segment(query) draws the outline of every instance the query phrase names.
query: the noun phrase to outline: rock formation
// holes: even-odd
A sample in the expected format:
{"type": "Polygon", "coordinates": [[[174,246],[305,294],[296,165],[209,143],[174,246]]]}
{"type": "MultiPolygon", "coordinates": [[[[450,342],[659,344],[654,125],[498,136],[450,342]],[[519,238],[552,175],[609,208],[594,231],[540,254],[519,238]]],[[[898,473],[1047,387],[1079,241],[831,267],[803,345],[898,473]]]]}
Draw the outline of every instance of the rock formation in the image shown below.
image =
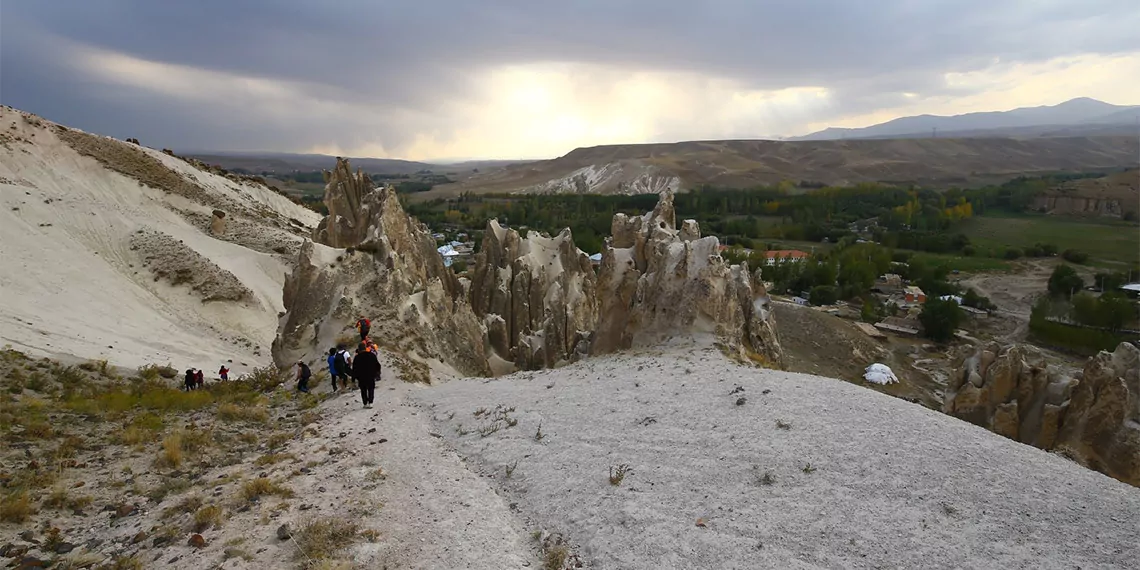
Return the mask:
{"type": "Polygon", "coordinates": [[[1079,384],[1073,392],[1058,439],[1057,448],[1064,451],[1086,466],[1133,485],[1140,486],[1140,347],[1122,342],[1113,353],[1103,351],[1091,359],[1085,367],[1079,384]]]}
{"type": "Polygon", "coordinates": [[[1118,346],[1114,352],[1103,351],[1089,360],[1079,378],[1073,378],[1045,364],[1042,356],[1035,348],[1019,345],[1003,347],[991,344],[966,357],[949,380],[943,411],[1012,439],[1047,450],[1056,450],[1091,468],[1133,485],[1140,485],[1140,348],[1126,343],[1118,346]]]}
{"type": "Polygon", "coordinates": [[[352,173],[349,160],[338,157],[333,171],[324,171],[324,180],[326,184],[324,202],[328,208],[329,214],[316,229],[313,236],[314,241],[336,248],[353,247],[364,241],[371,217],[370,204],[366,204],[366,199],[375,189],[370,177],[358,169],[356,173],[352,173]]]}
{"type": "Polygon", "coordinates": [[[213,209],[210,227],[212,235],[219,236],[225,234],[226,230],[226,222],[225,218],[226,216],[225,212],[217,209],[213,209]]]}
{"type": "Polygon", "coordinates": [[[488,347],[498,357],[524,369],[547,368],[563,361],[572,361],[588,353],[589,337],[597,322],[596,278],[588,256],[576,247],[569,229],[565,229],[555,237],[532,231],[522,240],[517,231],[501,227],[496,220],[490,220],[474,268],[470,295],[472,308],[486,326],[488,347]]]}
{"type": "Polygon", "coordinates": [[[690,220],[676,230],[671,193],[665,193],[654,211],[642,217],[614,216],[614,235],[604,253],[601,272],[597,277],[587,255],[575,246],[569,228],[554,237],[532,231],[523,239],[518,232],[490,221],[469,282],[458,278],[444,265],[427,228],[406,215],[393,188],[373,188],[365,175],[352,174],[347,161],[339,159],[335,170],[327,174],[326,202],[331,211],[299,253],[294,270],[285,282],[284,303],[286,308],[274,346],[274,360],[282,364],[322,353],[335,344],[352,341],[349,328],[359,314],[373,319],[373,338],[396,351],[443,362],[463,373],[477,375],[556,366],[585,356],[655,343],[672,336],[707,333],[743,357],[782,368],[782,357],[765,290],[746,265],[728,266],[720,256],[716,237],[701,238],[698,225],[690,220]]]}
{"type": "Polygon", "coordinates": [[[1051,449],[1055,443],[1065,406],[1077,381],[1046,366],[1042,355],[1035,348],[1019,345],[1002,347],[994,342],[969,356],[949,379],[943,411],[1017,441],[1045,449],[1051,449]]]}
{"type": "Polygon", "coordinates": [[[672,193],[663,193],[655,209],[644,216],[632,217],[617,213],[612,221],[612,234],[603,253],[597,281],[599,321],[591,342],[590,353],[597,354],[658,342],[670,336],[689,331],[711,333],[741,355],[778,367],[783,367],[783,356],[768,305],[768,295],[758,278],[743,264],[730,266],[719,256],[719,242],[716,237],[700,237],[699,225],[693,220],[684,221],[680,230],[676,228],[672,193]]]}
{"type": "Polygon", "coordinates": [[[337,168],[327,176],[326,202],[331,210],[316,232],[317,243],[305,242],[299,253],[292,274],[286,278],[284,297],[285,312],[274,347],[274,361],[283,364],[324,351],[336,344],[354,344],[350,325],[362,314],[372,319],[372,338],[380,345],[427,360],[439,360],[466,374],[483,375],[488,373],[483,330],[467,302],[465,288],[443,262],[426,227],[405,214],[393,188],[373,188],[365,175],[352,175],[346,160],[338,160],[337,168]]]}

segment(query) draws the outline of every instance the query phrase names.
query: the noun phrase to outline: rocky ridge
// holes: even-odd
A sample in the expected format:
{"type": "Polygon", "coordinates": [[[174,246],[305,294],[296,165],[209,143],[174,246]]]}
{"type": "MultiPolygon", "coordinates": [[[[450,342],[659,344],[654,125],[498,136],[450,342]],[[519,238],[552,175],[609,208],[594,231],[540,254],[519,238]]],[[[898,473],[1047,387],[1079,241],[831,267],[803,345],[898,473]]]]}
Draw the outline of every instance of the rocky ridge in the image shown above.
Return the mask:
{"type": "Polygon", "coordinates": [[[995,343],[980,348],[966,357],[950,379],[945,395],[944,412],[1023,443],[1065,454],[1083,465],[1130,484],[1140,486],[1140,348],[1125,342],[1111,352],[1103,351],[1089,360],[1082,372],[1071,376],[1045,364],[1042,355],[1032,347],[1017,345],[1003,347],[995,343]]]}
{"type": "Polygon", "coordinates": [[[321,353],[329,346],[354,339],[345,332],[359,314],[373,320],[373,337],[422,360],[442,362],[461,372],[476,375],[556,366],[592,354],[602,354],[694,332],[714,335],[737,355],[779,368],[783,359],[763,286],[746,265],[730,266],[719,256],[716,237],[701,238],[698,225],[690,219],[677,229],[671,193],[664,193],[654,211],[641,217],[616,216],[600,270],[596,274],[586,255],[575,246],[569,229],[554,237],[531,231],[525,238],[491,220],[470,278],[458,279],[439,257],[428,229],[405,214],[392,188],[374,188],[367,176],[351,171],[348,161],[340,158],[335,169],[327,173],[326,201],[330,212],[301,250],[285,289],[286,312],[273,350],[278,364],[321,353]]]}

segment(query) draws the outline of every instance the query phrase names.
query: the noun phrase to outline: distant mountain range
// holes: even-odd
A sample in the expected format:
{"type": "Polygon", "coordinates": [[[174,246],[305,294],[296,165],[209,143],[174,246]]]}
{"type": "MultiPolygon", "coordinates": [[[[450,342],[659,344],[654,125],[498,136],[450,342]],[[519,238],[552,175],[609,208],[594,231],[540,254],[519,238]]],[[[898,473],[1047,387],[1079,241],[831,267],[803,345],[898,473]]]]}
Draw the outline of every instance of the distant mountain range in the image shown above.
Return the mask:
{"type": "Polygon", "coordinates": [[[830,128],[803,136],[790,138],[785,140],[828,140],[882,138],[965,137],[1017,137],[1125,135],[1138,133],[1137,119],[1140,115],[1140,106],[1119,106],[1088,98],[1077,98],[1052,106],[1027,107],[997,112],[981,112],[950,116],[924,115],[897,118],[887,122],[862,128],[830,128]]]}

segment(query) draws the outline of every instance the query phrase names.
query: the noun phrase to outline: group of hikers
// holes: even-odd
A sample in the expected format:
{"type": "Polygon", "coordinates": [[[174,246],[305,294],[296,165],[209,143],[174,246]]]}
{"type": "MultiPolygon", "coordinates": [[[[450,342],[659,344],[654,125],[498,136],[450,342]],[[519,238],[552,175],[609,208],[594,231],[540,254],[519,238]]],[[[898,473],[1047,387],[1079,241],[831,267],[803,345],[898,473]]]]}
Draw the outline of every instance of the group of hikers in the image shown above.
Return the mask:
{"type": "MultiPolygon", "coordinates": [[[[370,320],[362,316],[354,324],[361,338],[354,355],[350,355],[344,344],[329,349],[327,359],[328,368],[332,381],[332,393],[343,392],[349,389],[350,382],[360,390],[362,402],[365,409],[372,408],[375,392],[375,386],[381,375],[381,367],[378,357],[379,348],[370,338],[370,320]]],[[[191,368],[185,371],[184,390],[189,391],[203,388],[205,383],[203,370],[191,368]]],[[[312,375],[311,368],[303,361],[298,361],[296,365],[297,371],[297,392],[309,393],[308,383],[312,375]]],[[[228,380],[229,369],[222,365],[217,374],[221,381],[228,380]]]]}
{"type": "MultiPolygon", "coordinates": [[[[205,384],[203,371],[199,369],[192,368],[185,370],[184,383],[184,390],[189,391],[203,388],[205,384]]],[[[221,365],[217,374],[220,380],[224,381],[228,380],[229,369],[224,365],[221,365]]]]}
{"type": "MultiPolygon", "coordinates": [[[[354,355],[350,355],[344,344],[328,349],[327,364],[332,381],[332,393],[347,391],[351,381],[360,391],[364,408],[369,409],[373,406],[376,385],[381,373],[381,367],[378,358],[378,348],[369,336],[370,322],[366,317],[360,317],[355,324],[361,338],[354,355]]],[[[297,361],[297,391],[309,393],[308,381],[312,376],[311,368],[303,361],[297,361]]]]}

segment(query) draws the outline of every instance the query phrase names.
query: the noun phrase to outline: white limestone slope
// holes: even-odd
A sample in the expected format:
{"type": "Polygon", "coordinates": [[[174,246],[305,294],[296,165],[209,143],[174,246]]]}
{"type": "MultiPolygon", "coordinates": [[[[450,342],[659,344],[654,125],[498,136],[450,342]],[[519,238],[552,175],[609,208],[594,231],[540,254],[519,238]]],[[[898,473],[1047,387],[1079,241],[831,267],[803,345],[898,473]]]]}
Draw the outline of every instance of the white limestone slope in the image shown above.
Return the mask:
{"type": "Polygon", "coordinates": [[[43,119],[5,107],[0,112],[0,279],[0,343],[31,354],[108,360],[118,365],[133,366],[154,363],[211,370],[232,359],[235,373],[269,362],[269,346],[274,337],[287,265],[277,255],[209,236],[207,227],[192,223],[193,215],[207,219],[219,204],[229,207],[228,218],[248,233],[260,233],[285,243],[301,239],[279,228],[262,225],[259,216],[293,218],[303,226],[314,226],[319,216],[265,187],[236,181],[200,170],[180,159],[152,150],[107,139],[96,139],[127,147],[128,157],[139,151],[204,191],[200,196],[187,196],[140,184],[137,180],[111,170],[92,157],[80,154],[56,135],[58,127],[43,119]],[[185,285],[175,286],[144,268],[142,251],[132,248],[131,238],[139,229],[162,232],[208,260],[201,272],[230,272],[253,294],[241,302],[204,302],[185,285]]]}
{"type": "Polygon", "coordinates": [[[656,194],[667,191],[676,192],[680,190],[681,184],[680,178],[655,166],[641,164],[637,162],[611,162],[603,164],[593,164],[579,168],[561,177],[520,189],[517,193],[532,194],[594,193],[636,195],[634,194],[656,194]]]}
{"type": "Polygon", "coordinates": [[[516,504],[526,528],[562,533],[588,568],[656,569],[668,568],[1135,568],[1140,555],[1135,526],[1140,517],[1140,491],[1063,458],[1004,438],[960,420],[858,386],[814,376],[737,366],[709,347],[683,343],[673,347],[588,359],[560,369],[518,373],[487,381],[454,381],[413,395],[431,412],[436,427],[472,468],[494,481],[505,501],[516,504]],[[474,412],[501,406],[517,424],[491,432],[489,415],[474,412]],[[610,467],[625,464],[633,469],[617,487],[608,482],[610,467]]]}

